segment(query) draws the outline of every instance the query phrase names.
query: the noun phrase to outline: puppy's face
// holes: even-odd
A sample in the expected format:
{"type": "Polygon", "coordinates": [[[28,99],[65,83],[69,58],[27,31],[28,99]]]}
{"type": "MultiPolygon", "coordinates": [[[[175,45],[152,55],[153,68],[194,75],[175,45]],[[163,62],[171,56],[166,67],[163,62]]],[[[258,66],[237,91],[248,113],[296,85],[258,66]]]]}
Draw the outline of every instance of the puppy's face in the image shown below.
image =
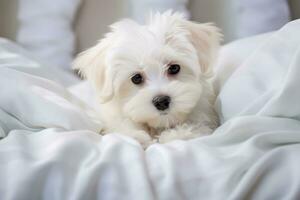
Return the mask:
{"type": "Polygon", "coordinates": [[[122,21],[112,25],[112,32],[107,35],[99,44],[80,55],[75,62],[75,67],[80,69],[93,84],[100,98],[103,102],[112,101],[117,102],[121,110],[121,114],[137,123],[144,124],[154,128],[168,128],[184,121],[189,113],[191,112],[201,97],[204,87],[206,79],[211,75],[211,61],[212,61],[219,42],[219,34],[214,26],[206,24],[195,24],[185,20],[178,14],[171,14],[171,11],[163,14],[157,14],[153,16],[149,24],[145,26],[139,25],[132,21],[128,20],[122,21]]]}

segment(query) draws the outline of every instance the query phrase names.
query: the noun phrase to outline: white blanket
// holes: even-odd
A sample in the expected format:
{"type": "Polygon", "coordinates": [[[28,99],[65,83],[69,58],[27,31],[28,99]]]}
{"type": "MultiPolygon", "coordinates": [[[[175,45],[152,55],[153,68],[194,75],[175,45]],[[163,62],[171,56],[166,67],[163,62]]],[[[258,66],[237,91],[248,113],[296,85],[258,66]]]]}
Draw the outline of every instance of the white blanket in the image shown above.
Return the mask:
{"type": "MultiPolygon", "coordinates": [[[[144,151],[138,143],[130,138],[116,134],[101,136],[97,134],[97,124],[88,117],[89,106],[71,94],[62,86],[45,78],[40,77],[35,68],[25,71],[22,66],[30,67],[29,61],[19,62],[20,57],[11,58],[16,54],[0,51],[0,133],[5,138],[0,141],[0,200],[17,199],[24,200],[47,199],[51,200],[128,199],[161,199],[165,200],[188,199],[300,199],[300,103],[300,21],[294,21],[273,34],[257,41],[257,48],[252,48],[248,51],[241,51],[251,46],[245,41],[233,43],[230,60],[236,56],[237,62],[233,61],[227,63],[240,63],[239,67],[232,75],[227,77],[227,82],[221,87],[216,106],[223,123],[212,135],[188,141],[175,141],[165,145],[155,144],[144,151]],[[18,64],[7,64],[7,60],[18,64]]],[[[221,65],[218,70],[229,66],[221,65]]],[[[251,44],[257,40],[251,38],[251,44]]]]}

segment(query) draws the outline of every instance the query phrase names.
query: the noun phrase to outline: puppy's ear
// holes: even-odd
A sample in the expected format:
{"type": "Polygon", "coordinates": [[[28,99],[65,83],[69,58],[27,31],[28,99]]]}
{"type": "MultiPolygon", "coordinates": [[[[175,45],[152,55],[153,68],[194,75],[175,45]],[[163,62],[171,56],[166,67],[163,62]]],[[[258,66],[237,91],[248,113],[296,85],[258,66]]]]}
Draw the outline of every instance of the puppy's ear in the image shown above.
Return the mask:
{"type": "Polygon", "coordinates": [[[150,16],[150,25],[157,28],[165,33],[166,38],[172,38],[177,33],[182,31],[182,29],[187,32],[189,39],[196,50],[202,74],[206,76],[211,76],[213,71],[212,69],[212,65],[216,58],[218,50],[220,45],[220,41],[222,40],[222,35],[217,27],[210,23],[202,24],[197,23],[186,20],[183,14],[176,12],[172,12],[172,10],[169,10],[161,14],[159,13],[155,13],[150,16]]]}
{"type": "Polygon", "coordinates": [[[223,36],[220,31],[221,30],[214,25],[215,24],[210,23],[200,24],[189,21],[184,20],[183,22],[184,26],[189,32],[189,37],[193,45],[197,52],[198,57],[200,66],[201,67],[201,71],[204,75],[209,77],[211,76],[213,71],[212,66],[216,60],[219,47],[223,36]]]}
{"type": "Polygon", "coordinates": [[[77,69],[81,75],[87,79],[93,85],[100,97],[100,101],[104,102],[108,101],[113,97],[114,93],[113,86],[112,73],[110,73],[110,69],[106,62],[106,51],[110,48],[112,40],[113,40],[112,35],[107,35],[107,37],[103,39],[95,46],[79,54],[73,63],[73,69],[77,69]]]}

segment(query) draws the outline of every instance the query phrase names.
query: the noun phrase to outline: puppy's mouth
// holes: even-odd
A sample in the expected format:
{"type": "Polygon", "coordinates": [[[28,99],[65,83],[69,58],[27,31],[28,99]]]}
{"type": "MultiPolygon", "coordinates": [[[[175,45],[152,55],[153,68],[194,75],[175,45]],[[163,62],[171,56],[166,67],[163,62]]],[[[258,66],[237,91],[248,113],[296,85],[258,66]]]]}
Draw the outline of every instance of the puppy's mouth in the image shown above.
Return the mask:
{"type": "Polygon", "coordinates": [[[161,116],[165,116],[169,114],[169,112],[167,111],[163,111],[158,114],[161,116]]]}
{"type": "Polygon", "coordinates": [[[166,111],[162,111],[158,112],[156,116],[150,119],[149,119],[142,124],[144,124],[149,127],[156,129],[163,129],[172,128],[176,126],[177,124],[181,123],[181,119],[173,115],[175,114],[170,111],[171,110],[164,110],[166,111]]]}

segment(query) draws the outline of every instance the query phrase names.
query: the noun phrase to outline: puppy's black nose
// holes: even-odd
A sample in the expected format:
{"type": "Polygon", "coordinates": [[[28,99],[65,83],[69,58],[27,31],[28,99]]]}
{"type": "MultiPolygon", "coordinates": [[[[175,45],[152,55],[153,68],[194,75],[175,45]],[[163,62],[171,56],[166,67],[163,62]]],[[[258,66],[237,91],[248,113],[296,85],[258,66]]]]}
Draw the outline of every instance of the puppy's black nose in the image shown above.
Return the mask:
{"type": "Polygon", "coordinates": [[[154,97],[152,101],[153,104],[157,109],[162,111],[168,109],[169,107],[169,106],[171,99],[169,96],[161,95],[157,95],[159,96],[154,97]]]}

